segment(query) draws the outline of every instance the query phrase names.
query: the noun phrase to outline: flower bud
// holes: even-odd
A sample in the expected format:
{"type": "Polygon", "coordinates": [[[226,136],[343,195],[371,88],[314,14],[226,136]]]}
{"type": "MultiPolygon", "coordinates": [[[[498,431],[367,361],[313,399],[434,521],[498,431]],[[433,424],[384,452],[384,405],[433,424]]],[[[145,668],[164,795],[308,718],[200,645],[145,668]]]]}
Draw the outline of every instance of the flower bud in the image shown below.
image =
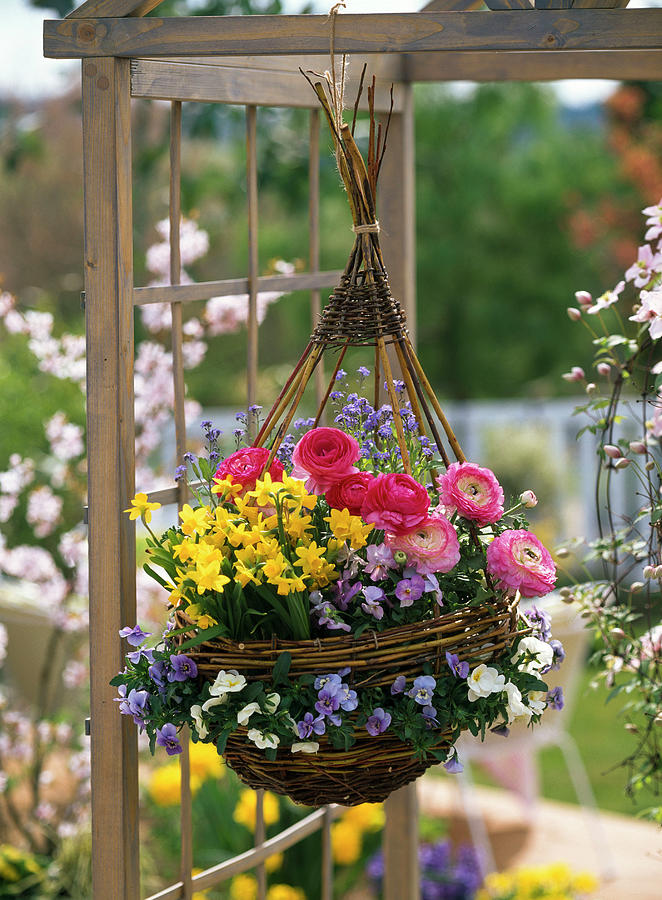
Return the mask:
{"type": "Polygon", "coordinates": [[[569,557],[569,552],[567,548],[564,547],[557,549],[556,554],[557,558],[561,558],[561,559],[569,557]]]}
{"type": "Polygon", "coordinates": [[[407,556],[405,552],[401,550],[396,550],[393,555],[394,561],[399,565],[404,565],[407,561],[407,556]]]}
{"type": "Polygon", "coordinates": [[[629,448],[633,453],[640,454],[646,454],[647,450],[646,444],[642,441],[631,441],[629,444],[629,448]]]}
{"type": "Polygon", "coordinates": [[[564,603],[569,604],[575,603],[577,598],[576,598],[574,594],[570,593],[572,594],[562,596],[561,598],[564,603]]]}
{"type": "Polygon", "coordinates": [[[574,307],[567,307],[567,314],[571,321],[575,322],[580,320],[582,315],[580,310],[574,307]]]}
{"type": "Polygon", "coordinates": [[[602,362],[597,365],[597,371],[600,375],[604,376],[608,376],[611,371],[611,367],[607,362],[602,362]]]}
{"type": "Polygon", "coordinates": [[[662,565],[655,566],[653,578],[659,579],[662,578],[662,565]]]}
{"type": "Polygon", "coordinates": [[[618,459],[622,457],[622,453],[619,447],[615,445],[611,444],[605,444],[603,447],[604,453],[609,457],[613,459],[618,459]]]}
{"type": "Polygon", "coordinates": [[[565,599],[565,598],[569,597],[572,593],[572,589],[567,586],[565,586],[561,588],[559,592],[561,597],[565,599]]]}
{"type": "Polygon", "coordinates": [[[662,726],[662,713],[658,713],[655,717],[653,721],[658,726],[662,726]]]}
{"type": "Polygon", "coordinates": [[[646,470],[650,471],[654,469],[655,468],[655,464],[652,460],[647,462],[645,466],[646,470]]]}
{"type": "Polygon", "coordinates": [[[636,593],[640,591],[644,586],[643,582],[638,581],[634,581],[630,586],[630,592],[632,593],[636,593]]]}
{"type": "Polygon", "coordinates": [[[643,577],[648,580],[655,577],[655,567],[650,565],[646,565],[643,570],[643,577]]]}
{"type": "Polygon", "coordinates": [[[575,297],[580,306],[588,306],[592,305],[593,300],[592,296],[589,292],[585,291],[575,291],[575,297]]]}
{"type": "Polygon", "coordinates": [[[613,465],[615,469],[624,469],[630,465],[630,460],[623,457],[616,460],[613,465]]]}
{"type": "Polygon", "coordinates": [[[591,382],[586,385],[585,391],[586,390],[587,395],[591,395],[596,391],[597,387],[595,383],[591,382]]]}
{"type": "Polygon", "coordinates": [[[526,490],[520,494],[519,501],[527,508],[534,508],[538,504],[538,500],[535,494],[532,490],[526,490]]]}
{"type": "Polygon", "coordinates": [[[626,731],[633,734],[637,734],[639,731],[638,727],[633,723],[626,723],[624,727],[626,731]]]}
{"type": "Polygon", "coordinates": [[[573,366],[570,372],[562,374],[562,378],[569,382],[578,382],[584,380],[585,376],[585,372],[581,367],[577,366],[573,366]]]}
{"type": "Polygon", "coordinates": [[[621,640],[626,637],[625,633],[622,628],[618,627],[614,627],[616,628],[611,629],[609,633],[613,638],[617,640],[621,640]]]}

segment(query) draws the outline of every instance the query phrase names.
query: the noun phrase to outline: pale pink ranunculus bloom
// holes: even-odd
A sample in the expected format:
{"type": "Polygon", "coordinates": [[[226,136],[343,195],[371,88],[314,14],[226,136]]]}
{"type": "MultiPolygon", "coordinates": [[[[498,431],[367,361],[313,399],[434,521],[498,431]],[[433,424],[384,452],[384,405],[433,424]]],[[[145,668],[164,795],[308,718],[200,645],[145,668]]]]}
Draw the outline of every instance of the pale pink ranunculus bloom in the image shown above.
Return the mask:
{"type": "Polygon", "coordinates": [[[460,559],[460,549],[457,534],[452,524],[444,516],[430,516],[410,532],[403,535],[386,534],[386,544],[393,551],[402,550],[407,556],[408,564],[416,563],[418,574],[425,575],[450,572],[460,559]]]}
{"type": "Polygon", "coordinates": [[[455,508],[459,514],[481,526],[498,521],[503,514],[504,491],[491,470],[468,462],[456,463],[450,465],[445,473],[437,478],[441,503],[446,507],[455,508]]]}
{"type": "Polygon", "coordinates": [[[535,535],[525,529],[505,530],[487,546],[487,570],[501,588],[514,592],[518,590],[526,598],[543,596],[553,590],[556,580],[556,569],[550,554],[535,535]]]}
{"type": "Polygon", "coordinates": [[[630,321],[643,323],[648,321],[650,337],[655,341],[662,336],[662,290],[659,289],[654,291],[648,291],[642,290],[640,294],[641,305],[635,315],[629,317],[630,321]]]}

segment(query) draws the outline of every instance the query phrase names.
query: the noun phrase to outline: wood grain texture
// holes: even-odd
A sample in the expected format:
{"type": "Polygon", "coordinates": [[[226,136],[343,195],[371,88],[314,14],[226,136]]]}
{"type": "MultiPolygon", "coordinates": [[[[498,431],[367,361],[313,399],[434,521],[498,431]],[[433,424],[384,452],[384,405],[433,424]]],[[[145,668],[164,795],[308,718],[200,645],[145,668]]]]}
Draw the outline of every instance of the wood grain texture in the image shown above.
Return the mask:
{"type": "Polygon", "coordinates": [[[113,17],[132,16],[139,17],[143,16],[161,4],[162,0],[87,0],[70,13],[66,18],[113,17]]]}
{"type": "Polygon", "coordinates": [[[383,895],[385,900],[418,900],[420,896],[420,883],[418,861],[418,809],[416,793],[416,784],[412,783],[392,793],[384,803],[386,819],[382,844],[385,868],[383,895]]]}
{"type": "Polygon", "coordinates": [[[420,12],[440,11],[444,10],[449,11],[453,10],[458,11],[467,11],[481,8],[483,5],[483,0],[431,0],[421,8],[420,12]]]}
{"type": "Polygon", "coordinates": [[[117,631],[135,620],[135,526],[123,512],[134,493],[133,330],[130,81],[129,63],[125,60],[101,59],[83,63],[82,97],[85,205],[85,275],[87,363],[87,450],[88,454],[90,642],[93,886],[94,900],[137,900],[139,893],[138,833],[137,732],[129,717],[119,717],[109,680],[123,667],[123,647],[117,631]]]}
{"type": "MultiPolygon", "coordinates": [[[[319,104],[315,94],[299,72],[296,63],[287,71],[215,65],[157,60],[132,59],[132,77],[131,86],[132,96],[154,99],[189,100],[204,102],[211,102],[273,106],[312,108],[319,104]]],[[[376,92],[376,109],[381,112],[390,107],[390,84],[379,83],[376,92]]],[[[353,97],[355,88],[355,82],[349,78],[347,86],[347,96],[353,97]]],[[[400,94],[397,85],[394,90],[394,106],[399,110],[400,94]]],[[[360,108],[367,109],[367,98],[364,98],[360,108]]]]}
{"type": "MultiPolygon", "coordinates": [[[[491,11],[345,15],[337,17],[335,43],[336,53],[393,53],[442,50],[525,50],[655,49],[662,47],[662,9],[578,9],[574,10],[502,10],[497,20],[491,11]]],[[[328,16],[262,16],[196,17],[176,19],[141,18],[46,21],[44,25],[44,55],[53,58],[71,58],[92,56],[151,57],[217,55],[271,55],[327,52],[329,43],[328,16]]]]}
{"type": "MultiPolygon", "coordinates": [[[[209,299],[216,296],[232,296],[249,293],[248,278],[238,278],[207,282],[202,282],[189,285],[142,287],[134,289],[134,305],[161,302],[190,302],[209,299]]],[[[329,270],[317,273],[297,273],[290,275],[260,276],[257,280],[258,292],[273,291],[291,292],[301,290],[311,290],[335,286],[342,274],[342,270],[329,270]]]]}
{"type": "Polygon", "coordinates": [[[503,81],[540,81],[564,79],[597,78],[610,78],[640,80],[662,80],[662,50],[645,51],[641,50],[613,51],[559,51],[552,53],[545,51],[521,51],[498,53],[489,51],[412,54],[408,59],[408,75],[412,82],[470,80],[482,82],[503,81]]]}
{"type": "MultiPolygon", "coordinates": [[[[257,133],[257,107],[249,104],[246,108],[246,169],[248,244],[248,279],[247,346],[247,408],[257,403],[258,357],[258,329],[257,306],[259,259],[258,230],[259,226],[258,213],[257,133]]],[[[256,435],[255,420],[251,414],[248,421],[248,438],[252,441],[256,435]]]]}
{"type": "Polygon", "coordinates": [[[532,8],[533,4],[528,0],[485,0],[486,5],[493,11],[512,10],[520,9],[521,10],[527,10],[532,8]]]}

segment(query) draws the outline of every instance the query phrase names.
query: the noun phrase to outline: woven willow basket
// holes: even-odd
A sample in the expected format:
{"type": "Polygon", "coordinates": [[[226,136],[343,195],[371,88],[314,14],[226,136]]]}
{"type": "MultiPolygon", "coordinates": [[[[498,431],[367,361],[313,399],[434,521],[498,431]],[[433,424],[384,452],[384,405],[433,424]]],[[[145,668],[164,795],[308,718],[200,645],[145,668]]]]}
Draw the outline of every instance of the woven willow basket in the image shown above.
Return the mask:
{"type": "MultiPolygon", "coordinates": [[[[353,688],[389,687],[399,674],[410,680],[421,674],[424,662],[432,665],[436,678],[453,678],[446,663],[445,652],[451,652],[473,664],[494,661],[507,652],[517,632],[518,598],[494,598],[492,603],[462,608],[427,620],[378,632],[370,631],[357,638],[347,635],[298,642],[283,640],[236,642],[218,637],[186,651],[197,662],[199,679],[212,682],[220,670],[236,669],[250,681],[263,681],[268,688],[277,657],[286,650],[291,656],[290,677],[295,679],[304,674],[322,675],[350,668],[347,680],[353,688]]],[[[355,731],[356,743],[347,751],[338,751],[322,736],[318,754],[294,754],[287,748],[279,751],[274,761],[267,760],[263,752],[246,741],[246,729],[238,729],[229,739],[224,754],[228,764],[247,785],[290,796],[294,801],[314,806],[335,802],[345,805],[382,801],[394,790],[418,778],[435,760],[417,760],[410,745],[388,732],[372,738],[363,728],[355,731]]],[[[436,749],[448,749],[455,735],[440,731],[436,749]]],[[[189,624],[187,618],[179,611],[175,616],[179,629],[189,624]]],[[[177,636],[180,643],[187,639],[186,632],[177,636]]]]}

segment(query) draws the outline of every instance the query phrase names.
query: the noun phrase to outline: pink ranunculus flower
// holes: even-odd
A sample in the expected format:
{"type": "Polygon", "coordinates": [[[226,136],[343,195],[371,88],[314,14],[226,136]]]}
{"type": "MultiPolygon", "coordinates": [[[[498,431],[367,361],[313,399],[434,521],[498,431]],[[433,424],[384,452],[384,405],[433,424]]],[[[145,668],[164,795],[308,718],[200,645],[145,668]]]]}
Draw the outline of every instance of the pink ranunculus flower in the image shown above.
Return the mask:
{"type": "MultiPolygon", "coordinates": [[[[267,463],[270,452],[267,448],[257,447],[246,447],[238,450],[219,463],[215,473],[216,478],[223,479],[230,475],[235,484],[241,484],[244,493],[255,488],[256,481],[261,477],[264,467],[267,463]]],[[[273,481],[282,481],[284,469],[279,460],[274,459],[268,471],[273,481]]]]}
{"type": "Polygon", "coordinates": [[[395,535],[404,535],[411,531],[427,519],[429,510],[430,500],[427,490],[411,476],[404,473],[381,473],[371,482],[366,493],[361,511],[361,515],[365,521],[395,535]]]}
{"type": "Polygon", "coordinates": [[[345,477],[328,488],[325,495],[326,500],[330,507],[341,510],[347,508],[350,514],[359,516],[368,487],[375,477],[371,472],[356,472],[345,477]]]}
{"type": "Polygon", "coordinates": [[[445,473],[437,479],[441,503],[446,507],[454,507],[461,516],[472,521],[481,526],[498,521],[503,514],[504,492],[493,472],[489,469],[468,462],[456,463],[450,465],[445,473]]]}
{"type": "Polygon", "coordinates": [[[456,531],[452,524],[443,516],[429,516],[413,530],[403,535],[386,534],[386,543],[392,551],[402,550],[407,556],[408,563],[416,563],[418,575],[450,572],[460,559],[460,547],[456,531]]]}
{"type": "Polygon", "coordinates": [[[505,531],[494,539],[487,547],[487,572],[496,579],[499,587],[514,591],[519,590],[522,596],[528,598],[547,595],[554,587],[556,580],[556,569],[550,554],[534,534],[524,529],[505,531]]]}
{"type": "Polygon", "coordinates": [[[358,442],[352,437],[339,429],[331,427],[317,427],[304,434],[295,446],[292,456],[293,465],[292,476],[305,481],[306,490],[316,494],[325,493],[333,484],[358,471],[354,464],[360,457],[360,448],[358,442]]]}

